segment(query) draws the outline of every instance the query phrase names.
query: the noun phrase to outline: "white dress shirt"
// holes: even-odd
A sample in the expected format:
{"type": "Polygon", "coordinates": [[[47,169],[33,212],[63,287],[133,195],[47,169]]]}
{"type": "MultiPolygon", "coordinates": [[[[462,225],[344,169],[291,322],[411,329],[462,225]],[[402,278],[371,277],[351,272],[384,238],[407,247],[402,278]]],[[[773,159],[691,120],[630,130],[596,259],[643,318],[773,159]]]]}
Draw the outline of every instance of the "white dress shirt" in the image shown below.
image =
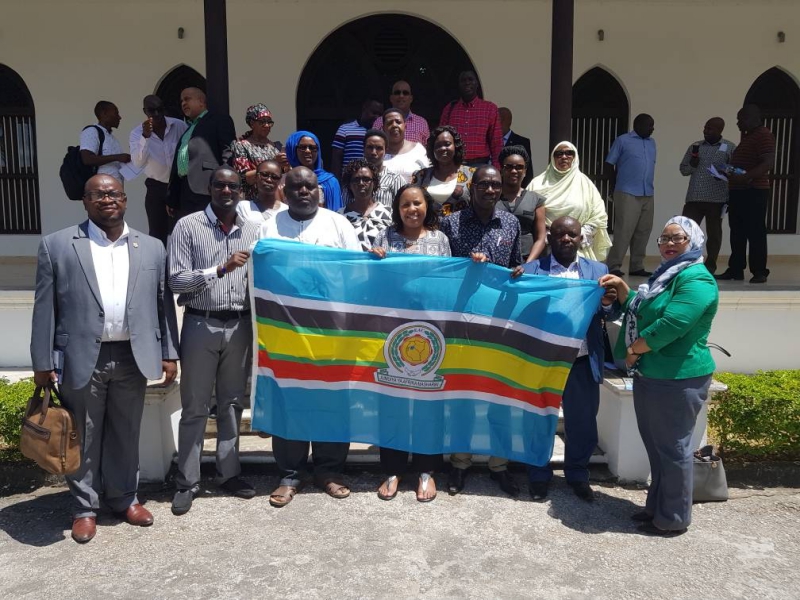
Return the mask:
{"type": "Polygon", "coordinates": [[[314,217],[303,221],[299,221],[292,218],[288,210],[280,212],[273,218],[265,221],[261,226],[259,232],[259,238],[276,238],[293,240],[308,244],[361,251],[361,245],[352,225],[344,216],[324,208],[320,207],[314,217]]]}
{"type": "Polygon", "coordinates": [[[88,226],[88,234],[93,262],[103,306],[104,324],[102,342],[130,340],[130,336],[127,319],[127,292],[129,273],[129,252],[128,243],[129,229],[125,223],[122,235],[114,242],[110,241],[105,232],[90,220],[88,226]]]}
{"type": "MultiPolygon", "coordinates": [[[[581,279],[581,275],[578,262],[576,261],[565,267],[558,262],[553,256],[551,259],[550,276],[569,279],[581,279]]],[[[578,358],[588,355],[588,345],[586,339],[584,339],[579,350],[577,357],[578,358]]]]}
{"type": "Polygon", "coordinates": [[[181,138],[188,128],[187,124],[181,120],[165,116],[167,124],[163,140],[153,131],[148,139],[142,135],[142,124],[137,125],[130,134],[129,144],[132,163],[139,169],[143,169],[146,177],[165,183],[169,182],[174,156],[181,138]]]}
{"type": "Polygon", "coordinates": [[[288,210],[288,206],[282,201],[277,208],[269,209],[260,212],[258,205],[254,202],[249,200],[240,200],[237,204],[236,211],[239,216],[260,224],[273,217],[278,213],[283,211],[288,210]]]}
{"type": "MultiPolygon", "coordinates": [[[[104,141],[102,147],[102,156],[108,156],[116,154],[121,154],[122,150],[118,140],[113,136],[112,132],[106,129],[101,124],[95,124],[95,126],[88,127],[81,132],[80,139],[80,150],[87,150],[97,155],[101,155],[100,151],[99,136],[96,127],[100,127],[104,133],[104,141]]],[[[117,160],[98,167],[97,174],[107,174],[113,176],[122,183],[124,179],[120,173],[121,163],[117,160]]]]}

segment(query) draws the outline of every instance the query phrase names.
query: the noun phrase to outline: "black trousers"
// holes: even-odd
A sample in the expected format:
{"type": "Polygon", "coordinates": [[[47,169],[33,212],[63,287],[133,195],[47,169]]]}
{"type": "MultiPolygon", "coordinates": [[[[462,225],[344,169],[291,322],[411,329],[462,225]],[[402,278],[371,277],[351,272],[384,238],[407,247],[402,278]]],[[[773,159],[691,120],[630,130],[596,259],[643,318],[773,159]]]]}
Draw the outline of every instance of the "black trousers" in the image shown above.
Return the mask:
{"type": "Polygon", "coordinates": [[[749,244],[749,265],[751,273],[755,275],[768,275],[767,262],[767,238],[766,215],[771,190],[753,189],[729,190],[729,218],[731,253],[727,269],[732,273],[743,274],[748,264],[748,242],[749,244]]]}
{"type": "Polygon", "coordinates": [[[722,237],[722,210],[725,204],[714,202],[689,202],[684,204],[683,210],[682,214],[700,225],[705,217],[707,238],[706,246],[707,254],[705,264],[710,273],[714,274],[717,268],[717,261],[721,247],[722,237]]]}
{"type": "MultiPolygon", "coordinates": [[[[408,460],[409,452],[388,448],[380,447],[380,459],[383,470],[390,475],[404,475],[408,469],[408,460]]],[[[412,458],[412,470],[421,473],[428,473],[443,469],[443,455],[439,454],[432,455],[420,454],[415,453],[412,458]]]]}
{"type": "Polygon", "coordinates": [[[149,235],[158,239],[166,246],[167,237],[172,228],[170,223],[171,219],[166,211],[168,191],[168,184],[148,177],[145,181],[146,190],[145,207],[148,221],[149,235]]]}
{"type": "Polygon", "coordinates": [[[193,213],[203,211],[210,202],[210,195],[198,194],[192,191],[187,178],[181,178],[180,204],[177,211],[177,217],[181,218],[193,213]]]}

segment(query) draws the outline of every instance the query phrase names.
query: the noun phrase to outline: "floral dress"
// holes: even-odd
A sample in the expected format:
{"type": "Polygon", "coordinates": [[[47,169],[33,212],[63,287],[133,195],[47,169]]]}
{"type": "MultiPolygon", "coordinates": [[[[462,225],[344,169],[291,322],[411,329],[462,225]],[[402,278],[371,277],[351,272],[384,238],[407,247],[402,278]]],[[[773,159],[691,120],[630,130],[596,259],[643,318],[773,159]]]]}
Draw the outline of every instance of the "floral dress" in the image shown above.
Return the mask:
{"type": "Polygon", "coordinates": [[[257,144],[250,141],[245,133],[241,138],[235,141],[230,145],[228,163],[240,176],[243,186],[243,198],[254,201],[258,196],[257,186],[246,183],[245,173],[254,169],[262,162],[266,160],[275,159],[281,150],[280,143],[257,144]]]}
{"type": "MultiPolygon", "coordinates": [[[[463,165],[458,168],[456,179],[456,185],[450,197],[443,202],[435,201],[433,206],[440,217],[445,216],[464,209],[471,204],[469,186],[475,168],[463,165]]],[[[428,167],[415,172],[412,176],[411,183],[419,185],[427,189],[434,177],[434,167],[428,167]]]]}

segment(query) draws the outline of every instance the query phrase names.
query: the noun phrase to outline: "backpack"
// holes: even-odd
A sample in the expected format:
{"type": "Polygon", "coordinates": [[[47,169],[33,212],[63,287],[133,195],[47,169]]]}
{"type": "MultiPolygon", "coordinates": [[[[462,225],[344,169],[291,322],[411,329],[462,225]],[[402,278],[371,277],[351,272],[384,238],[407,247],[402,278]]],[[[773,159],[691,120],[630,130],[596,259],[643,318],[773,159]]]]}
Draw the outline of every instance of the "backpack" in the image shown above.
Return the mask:
{"type": "MultiPolygon", "coordinates": [[[[77,201],[82,199],[86,182],[97,173],[97,167],[85,165],[82,160],[80,146],[69,146],[63,160],[59,171],[59,175],[68,199],[77,201]]],[[[99,141],[99,149],[98,156],[102,156],[103,152],[103,146],[105,139],[105,135],[102,129],[94,124],[83,128],[83,130],[93,127],[97,130],[99,141]]]]}

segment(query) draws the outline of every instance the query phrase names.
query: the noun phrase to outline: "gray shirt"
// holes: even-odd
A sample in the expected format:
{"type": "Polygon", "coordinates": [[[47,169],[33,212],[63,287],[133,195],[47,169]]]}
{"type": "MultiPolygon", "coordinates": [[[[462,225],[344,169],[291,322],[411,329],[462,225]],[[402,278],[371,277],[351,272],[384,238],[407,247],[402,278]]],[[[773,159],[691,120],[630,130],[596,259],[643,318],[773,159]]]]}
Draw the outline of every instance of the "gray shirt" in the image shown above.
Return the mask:
{"type": "Polygon", "coordinates": [[[689,165],[692,152],[691,146],[687,149],[679,168],[682,175],[690,177],[686,198],[686,202],[701,202],[724,203],[728,202],[728,185],[727,181],[717,179],[708,170],[711,165],[715,166],[721,173],[724,165],[730,163],[731,157],[736,146],[733,142],[722,138],[715,144],[710,144],[704,140],[695,142],[699,147],[699,166],[695,168],[689,165]]]}

